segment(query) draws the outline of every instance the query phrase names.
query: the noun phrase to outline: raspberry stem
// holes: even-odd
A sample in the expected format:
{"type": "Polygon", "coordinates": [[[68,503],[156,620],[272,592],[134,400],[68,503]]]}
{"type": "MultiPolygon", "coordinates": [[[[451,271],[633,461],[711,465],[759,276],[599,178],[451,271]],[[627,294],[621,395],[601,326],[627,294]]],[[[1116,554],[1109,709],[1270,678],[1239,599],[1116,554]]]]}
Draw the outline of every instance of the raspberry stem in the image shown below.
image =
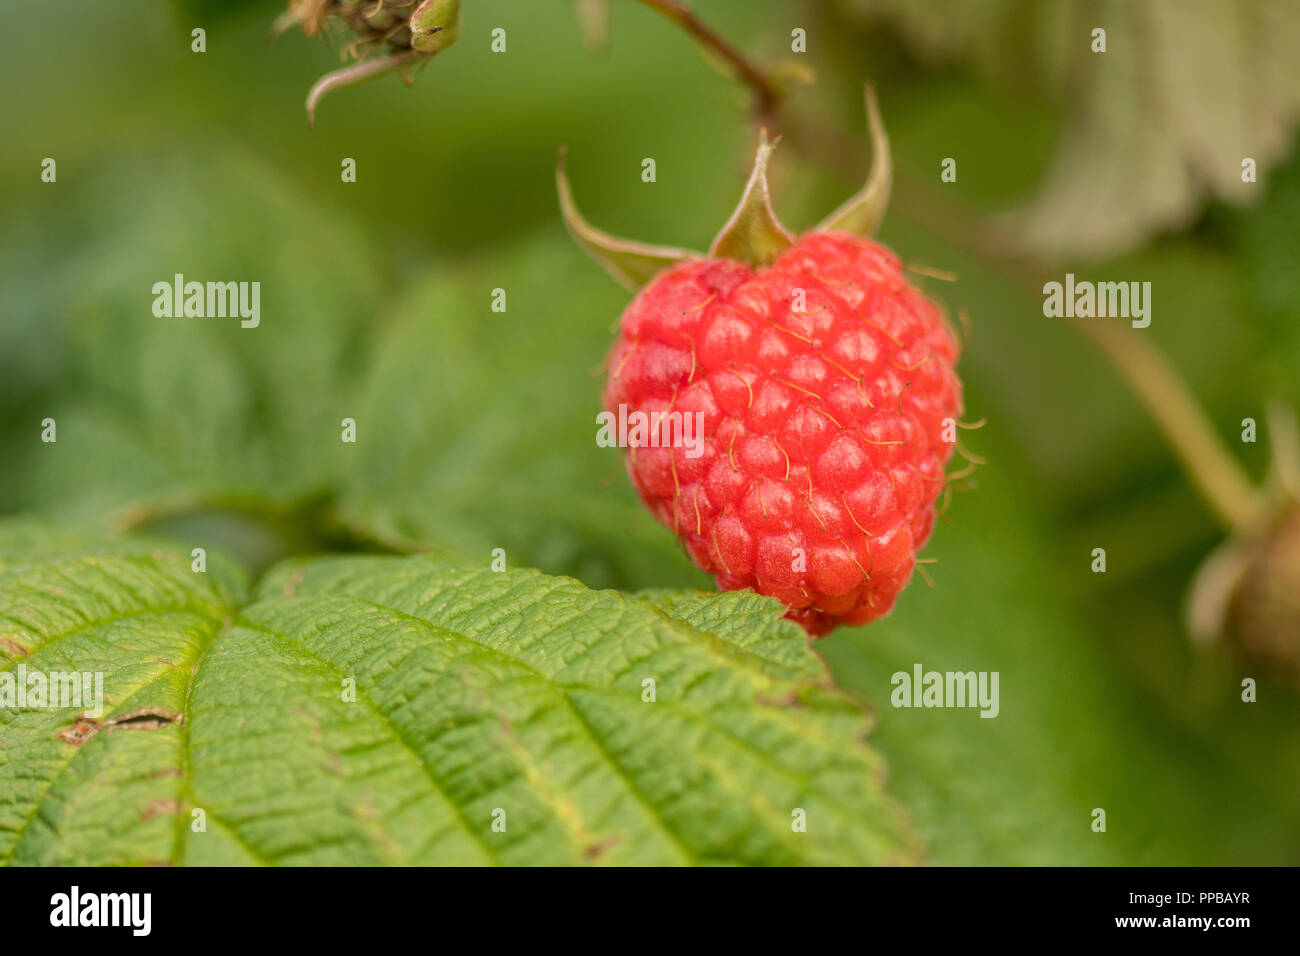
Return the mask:
{"type": "Polygon", "coordinates": [[[690,33],[700,44],[720,57],[752,92],[755,114],[760,125],[774,126],[780,104],[780,91],[761,70],[694,14],[692,10],[680,0],[637,0],[642,4],[660,13],[690,33]]]}
{"type": "Polygon", "coordinates": [[[1245,531],[1254,528],[1267,513],[1263,495],[1254,485],[1218,435],[1183,379],[1163,354],[1148,340],[1122,328],[1097,322],[1081,323],[1080,328],[1103,352],[1121,373],[1148,411],[1199,492],[1227,528],[1245,531]]]}

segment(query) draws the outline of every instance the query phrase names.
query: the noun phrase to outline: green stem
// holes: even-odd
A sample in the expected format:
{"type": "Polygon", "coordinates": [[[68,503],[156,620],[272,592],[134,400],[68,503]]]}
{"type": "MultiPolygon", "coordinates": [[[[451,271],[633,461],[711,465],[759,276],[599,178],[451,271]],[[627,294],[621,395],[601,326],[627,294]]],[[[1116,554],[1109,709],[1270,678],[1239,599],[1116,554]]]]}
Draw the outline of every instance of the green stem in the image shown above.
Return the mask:
{"type": "Polygon", "coordinates": [[[1115,326],[1097,322],[1083,322],[1080,327],[1111,361],[1140,399],[1202,496],[1228,529],[1247,530],[1256,526],[1265,512],[1263,497],[1220,438],[1183,379],[1160,351],[1145,337],[1115,326]]]}
{"type": "Polygon", "coordinates": [[[693,11],[680,0],[636,0],[644,5],[662,14],[687,31],[701,44],[724,60],[740,80],[749,87],[753,95],[755,112],[762,125],[774,124],[779,110],[780,94],[777,88],[761,70],[695,15],[693,11]]]}

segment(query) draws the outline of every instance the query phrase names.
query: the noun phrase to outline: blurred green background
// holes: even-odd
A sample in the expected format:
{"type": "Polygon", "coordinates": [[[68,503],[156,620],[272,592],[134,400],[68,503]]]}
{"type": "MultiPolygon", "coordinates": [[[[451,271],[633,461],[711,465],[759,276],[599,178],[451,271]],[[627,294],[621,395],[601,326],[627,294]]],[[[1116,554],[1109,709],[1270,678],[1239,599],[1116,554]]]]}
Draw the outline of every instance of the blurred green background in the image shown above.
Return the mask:
{"type": "MultiPolygon", "coordinates": [[[[512,562],[618,589],[710,585],[634,500],[617,455],[593,445],[602,360],[627,295],[567,240],[553,195],[556,148],[566,143],[577,201],[596,225],[651,242],[704,248],[736,202],[752,143],[743,87],[714,70],[682,31],[631,0],[613,0],[608,49],[586,47],[570,0],[465,0],[463,38],[405,87],[393,76],[327,98],[309,130],[302,102],[314,79],[339,64],[339,45],[271,31],[279,2],[60,3],[60,29],[35,43],[29,7],[9,2],[0,13],[0,55],[9,79],[0,162],[0,513],[33,512],[76,527],[149,530],[228,547],[255,570],[284,553],[351,548],[441,548],[483,558],[502,546],[512,562]],[[153,318],[151,285],[178,272],[193,278],[262,282],[262,327],[242,331],[235,320],[153,318]],[[357,419],[357,444],[338,442],[342,418],[357,419]],[[58,444],[40,443],[44,417],[57,419],[58,444]],[[492,28],[507,30],[507,53],[489,51],[492,28]],[[207,53],[189,51],[193,27],[207,30],[207,53]],[[357,183],[340,182],[342,158],[357,160],[357,183]],[[40,182],[43,158],[57,160],[57,183],[40,182]],[[642,158],[656,159],[657,182],[641,182],[642,158]],[[507,290],[507,312],[490,310],[494,288],[507,290]]],[[[817,221],[859,184],[867,157],[860,86],[875,81],[892,144],[898,184],[881,236],[906,262],[956,273],[958,282],[917,281],[972,320],[963,366],[968,419],[988,419],[965,443],[990,461],[952,504],[926,552],[937,587],[915,581],[888,620],[819,642],[838,682],[874,704],[892,790],[910,809],[936,863],[1282,864],[1300,862],[1300,699],[1238,659],[1190,646],[1181,614],[1189,577],[1222,535],[1123,382],[1069,320],[1044,319],[1035,275],[1153,282],[1152,339],[1171,357],[1252,475],[1263,476],[1268,448],[1239,442],[1242,418],[1263,419],[1267,399],[1299,400],[1300,170],[1294,140],[1296,3],[1203,3],[1180,15],[1171,3],[926,3],[697,0],[698,14],[760,63],[799,62],[815,79],[788,92],[791,132],[777,154],[773,185],[782,219],[797,229],[817,221]],[[1001,672],[1001,716],[889,708],[890,675],[920,662],[926,669],[1001,672]],[[1107,26],[1112,60],[1089,59],[1088,30],[1107,26]],[[1258,155],[1262,181],[1242,189],[1238,157],[1258,155]],[[1090,573],[1092,548],[1107,549],[1108,573],[1090,573]],[[1240,683],[1258,677],[1258,703],[1241,703],[1240,683]],[[940,183],[942,158],[958,159],[957,182],[940,183]],[[807,30],[807,54],[789,52],[793,28],[807,30]],[[1091,832],[1096,807],[1107,810],[1107,832],[1091,832]]]]}

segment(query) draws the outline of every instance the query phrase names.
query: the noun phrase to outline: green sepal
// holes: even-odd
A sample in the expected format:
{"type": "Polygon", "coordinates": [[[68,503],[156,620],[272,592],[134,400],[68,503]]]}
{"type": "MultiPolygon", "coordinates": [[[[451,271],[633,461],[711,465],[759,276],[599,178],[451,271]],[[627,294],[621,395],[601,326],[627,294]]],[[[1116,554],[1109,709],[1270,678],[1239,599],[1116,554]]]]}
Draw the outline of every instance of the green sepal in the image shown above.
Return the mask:
{"type": "Polygon", "coordinates": [[[867,85],[865,91],[866,110],[873,152],[872,168],[864,187],[832,213],[815,228],[819,232],[832,231],[843,232],[863,237],[870,237],[875,233],[884,216],[892,186],[892,166],[888,138],[880,114],[873,86],[867,85]]]}
{"type": "Polygon", "coordinates": [[[772,209],[767,179],[767,166],[777,141],[769,142],[765,129],[760,131],[758,147],[753,168],[739,204],[710,247],[710,255],[740,261],[756,267],[768,264],[795,242],[795,237],[780,223],[772,209]]]}
{"type": "Polygon", "coordinates": [[[564,168],[566,149],[559,150],[556,174],[557,188],[564,224],[577,244],[624,286],[635,291],[660,272],[680,263],[703,258],[702,254],[688,250],[670,247],[654,246],[616,237],[597,229],[584,219],[576,206],[564,168]]]}

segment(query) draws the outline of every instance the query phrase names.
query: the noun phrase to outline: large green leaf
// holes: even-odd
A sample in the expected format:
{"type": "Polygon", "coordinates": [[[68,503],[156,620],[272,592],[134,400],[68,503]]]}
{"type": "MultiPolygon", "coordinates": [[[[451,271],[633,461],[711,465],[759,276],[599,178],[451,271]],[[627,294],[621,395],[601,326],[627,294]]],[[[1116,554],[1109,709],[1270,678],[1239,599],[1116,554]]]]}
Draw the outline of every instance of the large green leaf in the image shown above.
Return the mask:
{"type": "Polygon", "coordinates": [[[780,621],[778,604],[744,595],[672,594],[651,602],[528,571],[497,572],[433,558],[336,558],[287,563],[269,573],[246,604],[239,579],[220,568],[195,573],[186,555],[161,546],[87,545],[24,523],[0,532],[0,673],[102,672],[105,711],[95,723],[71,707],[0,708],[0,860],[24,864],[233,864],[904,863],[917,858],[917,840],[882,789],[883,765],[862,740],[868,721],[860,705],[834,689],[797,627],[780,621]]]}

